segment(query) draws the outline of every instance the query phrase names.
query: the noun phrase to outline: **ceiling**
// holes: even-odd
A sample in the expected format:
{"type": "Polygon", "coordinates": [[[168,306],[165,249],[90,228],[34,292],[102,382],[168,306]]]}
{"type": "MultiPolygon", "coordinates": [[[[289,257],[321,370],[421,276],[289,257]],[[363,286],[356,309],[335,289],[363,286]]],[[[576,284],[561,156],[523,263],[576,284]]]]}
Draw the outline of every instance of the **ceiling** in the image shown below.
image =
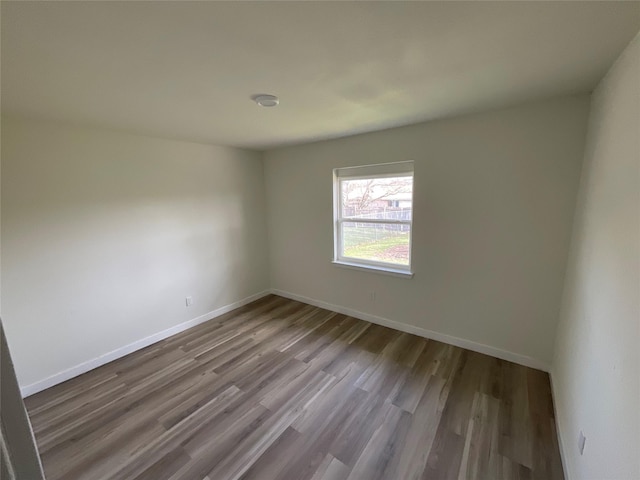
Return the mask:
{"type": "Polygon", "coordinates": [[[343,136],[555,96],[591,91],[624,47],[640,29],[640,2],[300,2],[2,2],[2,111],[6,114],[54,119],[164,137],[260,149],[343,136]],[[251,95],[262,92],[280,96],[280,106],[262,109],[250,100],[251,95]]]}

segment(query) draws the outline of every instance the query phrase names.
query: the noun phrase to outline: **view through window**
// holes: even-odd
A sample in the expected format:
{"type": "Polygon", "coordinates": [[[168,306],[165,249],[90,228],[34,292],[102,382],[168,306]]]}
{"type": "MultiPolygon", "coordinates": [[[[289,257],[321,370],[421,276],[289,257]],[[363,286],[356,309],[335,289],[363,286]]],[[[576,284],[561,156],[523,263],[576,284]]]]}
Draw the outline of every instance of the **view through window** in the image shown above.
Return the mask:
{"type": "MultiPolygon", "coordinates": [[[[361,173],[356,168],[348,169],[346,176],[343,169],[338,169],[336,176],[336,244],[336,260],[368,266],[390,266],[404,270],[409,270],[411,261],[411,245],[413,174],[405,165],[398,173],[389,173],[375,174],[376,168],[364,167],[361,173]]],[[[385,164],[387,171],[394,169],[387,166],[392,164],[385,164]]]]}

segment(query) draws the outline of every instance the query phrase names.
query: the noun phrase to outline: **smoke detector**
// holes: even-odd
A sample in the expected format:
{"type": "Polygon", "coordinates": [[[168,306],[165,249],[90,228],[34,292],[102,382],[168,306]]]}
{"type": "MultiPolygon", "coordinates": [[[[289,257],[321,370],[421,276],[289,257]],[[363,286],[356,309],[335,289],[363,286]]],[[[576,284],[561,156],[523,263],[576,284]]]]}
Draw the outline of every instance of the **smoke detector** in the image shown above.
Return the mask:
{"type": "Polygon", "coordinates": [[[262,107],[274,107],[279,104],[279,100],[277,96],[268,94],[258,94],[260,95],[255,95],[251,97],[256,103],[258,105],[262,107]]]}

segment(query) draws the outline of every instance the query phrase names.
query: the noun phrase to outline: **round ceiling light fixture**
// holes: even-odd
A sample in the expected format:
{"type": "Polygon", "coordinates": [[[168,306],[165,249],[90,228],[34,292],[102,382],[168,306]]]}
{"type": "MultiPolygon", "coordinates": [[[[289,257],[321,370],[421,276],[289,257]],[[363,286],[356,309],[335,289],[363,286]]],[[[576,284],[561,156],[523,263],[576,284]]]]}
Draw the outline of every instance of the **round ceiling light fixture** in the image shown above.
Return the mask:
{"type": "Polygon", "coordinates": [[[277,96],[268,94],[259,94],[251,97],[259,106],[264,107],[274,107],[279,104],[279,100],[277,96]]]}

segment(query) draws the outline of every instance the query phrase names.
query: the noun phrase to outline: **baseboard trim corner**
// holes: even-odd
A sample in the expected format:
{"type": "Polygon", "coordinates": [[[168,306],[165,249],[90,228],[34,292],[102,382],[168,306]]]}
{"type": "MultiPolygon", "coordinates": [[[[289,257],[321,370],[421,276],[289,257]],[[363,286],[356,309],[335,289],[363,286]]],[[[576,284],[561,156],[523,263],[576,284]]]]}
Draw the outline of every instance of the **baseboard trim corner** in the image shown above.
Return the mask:
{"type": "Polygon", "coordinates": [[[338,305],[332,304],[297,294],[277,289],[271,289],[270,293],[332,311],[408,333],[416,335],[498,358],[528,367],[547,372],[551,371],[549,365],[537,359],[458,337],[399,322],[338,305]]]}
{"type": "Polygon", "coordinates": [[[270,294],[270,290],[263,291],[222,307],[139,340],[87,361],[31,384],[19,387],[24,398],[71,379],[110,362],[184,331],[236,309],[270,294]]]}
{"type": "Polygon", "coordinates": [[[556,387],[557,383],[554,383],[554,372],[552,367],[549,371],[549,377],[551,390],[551,394],[554,411],[555,426],[559,449],[559,452],[565,480],[572,478],[569,472],[568,462],[568,458],[566,454],[565,442],[563,440],[563,435],[561,431],[560,418],[559,419],[558,399],[556,387]]]}

